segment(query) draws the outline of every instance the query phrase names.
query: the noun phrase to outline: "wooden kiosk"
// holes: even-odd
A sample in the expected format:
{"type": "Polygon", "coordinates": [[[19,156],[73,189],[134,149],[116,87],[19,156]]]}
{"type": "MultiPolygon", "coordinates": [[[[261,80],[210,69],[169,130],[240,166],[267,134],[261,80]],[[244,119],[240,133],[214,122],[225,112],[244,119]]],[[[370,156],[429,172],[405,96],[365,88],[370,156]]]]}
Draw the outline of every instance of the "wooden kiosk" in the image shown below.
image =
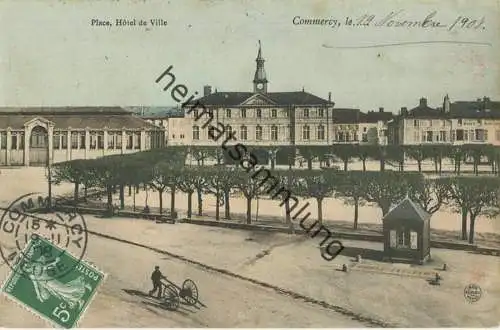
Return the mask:
{"type": "Polygon", "coordinates": [[[430,221],[431,215],[424,210],[416,203],[406,197],[404,200],[388,212],[383,218],[384,250],[384,260],[393,261],[404,261],[414,263],[422,264],[430,258],[430,221]]]}

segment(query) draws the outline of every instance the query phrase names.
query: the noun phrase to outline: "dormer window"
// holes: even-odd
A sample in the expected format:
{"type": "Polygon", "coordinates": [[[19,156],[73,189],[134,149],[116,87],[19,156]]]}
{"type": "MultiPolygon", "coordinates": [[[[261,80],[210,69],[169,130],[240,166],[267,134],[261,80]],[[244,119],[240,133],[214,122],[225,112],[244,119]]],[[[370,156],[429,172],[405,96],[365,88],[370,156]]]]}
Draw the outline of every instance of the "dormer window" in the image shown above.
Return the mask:
{"type": "Polygon", "coordinates": [[[272,109],[271,112],[271,116],[272,118],[276,118],[277,116],[277,110],[276,109],[272,109]]]}
{"type": "Polygon", "coordinates": [[[231,118],[231,109],[226,109],[226,118],[231,118]]]}
{"type": "Polygon", "coordinates": [[[262,118],[262,110],[260,109],[256,109],[256,117],[258,118],[262,118]]]}
{"type": "Polygon", "coordinates": [[[303,117],[305,118],[309,118],[309,109],[304,109],[303,112],[303,117]]]}

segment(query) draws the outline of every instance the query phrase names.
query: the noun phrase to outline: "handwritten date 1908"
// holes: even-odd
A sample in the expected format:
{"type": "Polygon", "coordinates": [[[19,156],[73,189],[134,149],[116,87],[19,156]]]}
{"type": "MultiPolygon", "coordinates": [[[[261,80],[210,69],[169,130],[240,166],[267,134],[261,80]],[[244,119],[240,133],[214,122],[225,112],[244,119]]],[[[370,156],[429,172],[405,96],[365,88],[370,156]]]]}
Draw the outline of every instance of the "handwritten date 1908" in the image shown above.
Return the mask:
{"type": "Polygon", "coordinates": [[[476,30],[480,29],[484,30],[485,28],[485,18],[483,17],[480,19],[473,19],[469,17],[463,16],[458,16],[454,22],[450,25],[448,29],[449,31],[460,30],[476,30]]]}

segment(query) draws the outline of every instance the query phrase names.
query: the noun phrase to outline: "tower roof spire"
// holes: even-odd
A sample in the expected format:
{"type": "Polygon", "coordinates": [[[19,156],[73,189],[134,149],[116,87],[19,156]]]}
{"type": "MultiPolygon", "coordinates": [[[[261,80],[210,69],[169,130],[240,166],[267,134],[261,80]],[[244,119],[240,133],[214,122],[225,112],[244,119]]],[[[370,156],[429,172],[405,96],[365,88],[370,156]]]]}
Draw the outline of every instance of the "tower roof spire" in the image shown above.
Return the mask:
{"type": "Polygon", "coordinates": [[[259,39],[259,47],[257,56],[256,61],[256,70],[255,72],[253,81],[254,85],[254,92],[262,92],[266,93],[267,91],[267,85],[268,81],[266,75],[265,69],[264,68],[264,64],[265,61],[263,57],[262,58],[261,42],[259,39]]]}

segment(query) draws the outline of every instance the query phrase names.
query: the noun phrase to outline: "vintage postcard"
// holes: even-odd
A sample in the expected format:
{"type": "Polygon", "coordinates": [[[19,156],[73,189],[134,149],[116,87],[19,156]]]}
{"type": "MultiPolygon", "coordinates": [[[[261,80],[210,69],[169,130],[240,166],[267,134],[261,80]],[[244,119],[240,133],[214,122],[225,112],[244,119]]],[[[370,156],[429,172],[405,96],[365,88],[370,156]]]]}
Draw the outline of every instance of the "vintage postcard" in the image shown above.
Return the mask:
{"type": "Polygon", "coordinates": [[[314,0],[26,1],[0,0],[0,327],[119,328],[211,327],[216,328],[345,328],[388,327],[393,328],[494,327],[500,324],[500,3],[496,0],[351,0],[314,0]]]}

